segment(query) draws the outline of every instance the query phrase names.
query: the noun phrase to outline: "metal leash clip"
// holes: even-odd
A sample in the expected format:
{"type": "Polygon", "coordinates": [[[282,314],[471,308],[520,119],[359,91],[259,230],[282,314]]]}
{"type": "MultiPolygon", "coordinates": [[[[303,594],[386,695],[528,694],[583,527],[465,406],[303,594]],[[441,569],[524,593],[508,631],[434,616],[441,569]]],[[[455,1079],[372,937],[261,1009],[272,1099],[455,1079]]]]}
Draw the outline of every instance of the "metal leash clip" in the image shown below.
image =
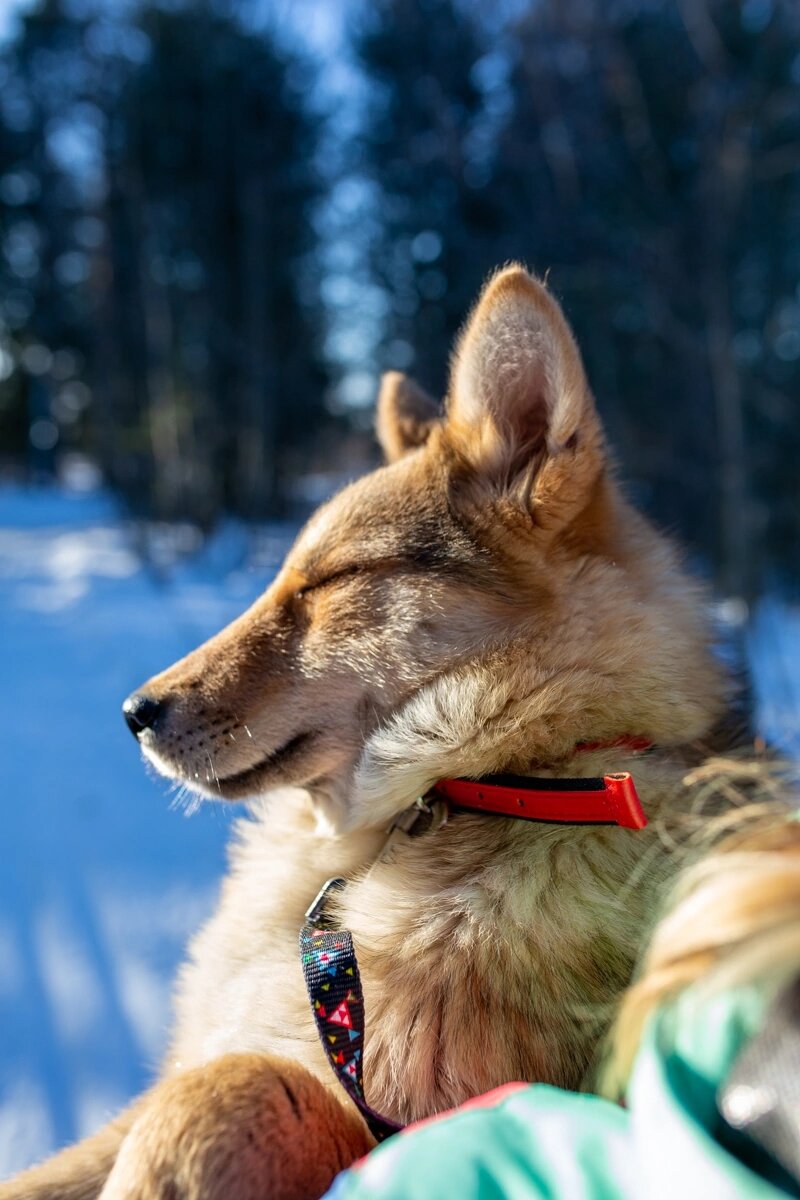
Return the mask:
{"type": "MultiPolygon", "coordinates": [[[[412,838],[416,837],[430,830],[438,830],[447,822],[449,811],[447,804],[443,800],[433,799],[429,802],[426,797],[419,797],[414,805],[399,815],[392,825],[386,839],[368,871],[367,876],[377,863],[382,862],[387,854],[402,836],[412,838]]],[[[340,891],[347,886],[349,880],[343,877],[332,877],[326,881],[305,913],[305,923],[316,929],[320,928],[324,920],[326,907],[332,893],[340,891]]]]}
{"type": "Polygon", "coordinates": [[[331,893],[343,889],[349,881],[343,877],[333,877],[326,881],[305,913],[305,923],[316,929],[322,924],[328,899],[331,893]]]}
{"type": "Polygon", "coordinates": [[[411,807],[400,814],[391,827],[387,838],[375,862],[382,861],[387,852],[397,843],[400,835],[411,838],[415,838],[429,831],[436,831],[448,822],[449,810],[447,803],[440,799],[420,796],[411,807]]]}

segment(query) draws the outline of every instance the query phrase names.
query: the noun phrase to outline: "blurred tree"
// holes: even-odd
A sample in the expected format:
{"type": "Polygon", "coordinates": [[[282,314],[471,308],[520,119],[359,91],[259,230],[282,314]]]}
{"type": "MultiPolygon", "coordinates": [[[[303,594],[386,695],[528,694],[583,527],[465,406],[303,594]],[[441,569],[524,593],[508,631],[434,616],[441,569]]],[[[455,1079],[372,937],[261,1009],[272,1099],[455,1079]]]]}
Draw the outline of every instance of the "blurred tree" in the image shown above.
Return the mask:
{"type": "Polygon", "coordinates": [[[382,0],[370,6],[356,44],[374,94],[361,136],[362,168],[373,181],[380,232],[372,241],[373,271],[388,303],[379,365],[411,368],[428,386],[441,387],[448,348],[484,273],[499,262],[520,258],[550,277],[577,328],[592,380],[632,485],[651,512],[713,562],[724,591],[749,595],[765,572],[795,568],[800,519],[799,422],[792,398],[800,381],[800,7],[792,0],[543,0],[527,5],[458,4],[456,0],[382,0]],[[504,30],[499,10],[512,14],[504,30]]]}
{"type": "Polygon", "coordinates": [[[517,23],[511,45],[513,110],[497,146],[493,186],[504,215],[498,258],[522,255],[550,275],[578,329],[593,381],[628,472],[653,512],[713,559],[724,590],[749,595],[764,569],[796,567],[800,512],[797,461],[800,424],[792,397],[800,381],[800,224],[800,10],[793,0],[652,0],[648,4],[579,0],[542,0],[517,23]]]}
{"type": "Polygon", "coordinates": [[[110,452],[113,477],[133,499],[153,495],[160,515],[190,515],[205,523],[223,508],[250,517],[274,511],[282,488],[280,454],[299,440],[310,440],[322,415],[323,372],[317,350],[317,333],[307,276],[316,183],[313,167],[314,124],[291,85],[286,63],[263,36],[248,32],[203,4],[170,11],[150,7],[140,17],[151,51],[121,89],[111,113],[106,147],[108,264],[105,280],[106,349],[113,424],[128,430],[125,444],[116,439],[110,452]]]}
{"type": "Polygon", "coordinates": [[[326,128],[325,167],[333,198],[325,208],[318,173],[322,128],[307,99],[310,65],[244,21],[255,9],[243,0],[196,0],[135,8],[38,0],[0,55],[0,455],[45,470],[62,448],[89,448],[136,510],[208,523],[223,509],[254,516],[274,509],[285,487],[286,452],[317,439],[326,374],[316,347],[325,322],[316,304],[327,242],[326,293],[335,312],[327,348],[353,385],[340,404],[364,403],[371,367],[408,369],[441,393],[450,345],[486,271],[514,257],[549,275],[577,328],[593,384],[632,485],[650,511],[711,560],[726,591],[746,594],[774,569],[795,570],[800,520],[800,428],[795,399],[800,381],[800,10],[795,0],[381,0],[356,4],[355,48],[367,85],[350,78],[353,97],[367,96],[354,139],[339,112],[326,128]],[[375,362],[362,362],[377,324],[381,329],[375,362]],[[357,275],[366,247],[372,278],[357,275]],[[330,219],[338,205],[351,224],[330,219]]]}
{"type": "Polygon", "coordinates": [[[489,146],[485,138],[486,110],[480,82],[485,50],[471,19],[450,0],[381,0],[367,7],[355,46],[372,87],[370,104],[359,136],[360,168],[373,183],[381,222],[370,251],[376,279],[386,289],[388,308],[379,355],[381,368],[412,369],[418,380],[441,396],[445,385],[448,349],[475,296],[483,276],[494,263],[493,210],[487,189],[489,146]]]}
{"type": "Polygon", "coordinates": [[[59,0],[48,0],[23,16],[17,41],[0,56],[0,245],[0,444],[4,457],[22,461],[35,470],[51,470],[55,449],[78,443],[83,435],[82,420],[88,398],[86,388],[77,378],[85,359],[90,335],[86,287],[90,266],[86,243],[89,232],[84,219],[86,195],[80,176],[67,162],[77,159],[76,148],[97,113],[90,98],[97,87],[83,44],[86,22],[68,15],[59,0]]]}
{"type": "Polygon", "coordinates": [[[0,432],[5,459],[51,469],[55,454],[72,445],[91,451],[136,512],[209,524],[223,509],[251,517],[276,510],[286,486],[285,456],[296,444],[313,442],[325,417],[322,399],[326,378],[318,351],[321,323],[311,251],[315,243],[313,219],[319,188],[314,166],[316,126],[298,91],[299,70],[266,37],[216,13],[204,0],[167,10],[154,6],[139,11],[134,24],[111,9],[83,18],[62,0],[42,0],[24,18],[0,60],[3,82],[0,110],[0,432]]]}

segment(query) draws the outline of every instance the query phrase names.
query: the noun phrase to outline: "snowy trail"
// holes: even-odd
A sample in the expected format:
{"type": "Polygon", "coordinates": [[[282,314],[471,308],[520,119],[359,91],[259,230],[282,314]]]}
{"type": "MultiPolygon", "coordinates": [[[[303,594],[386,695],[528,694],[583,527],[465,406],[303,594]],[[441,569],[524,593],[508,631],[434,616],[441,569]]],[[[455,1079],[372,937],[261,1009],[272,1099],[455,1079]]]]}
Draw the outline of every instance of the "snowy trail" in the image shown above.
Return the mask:
{"type": "MultiPolygon", "coordinates": [[[[167,785],[146,773],[120,714],[120,702],[134,687],[215,632],[256,598],[280,561],[292,531],[280,527],[266,532],[255,547],[238,528],[225,529],[195,562],[176,571],[167,585],[141,569],[111,502],[106,497],[0,491],[0,762],[3,768],[0,888],[0,1179],[102,1123],[148,1082],[164,1048],[172,980],[187,940],[214,904],[234,809],[206,803],[190,818],[171,807],[167,785]]],[[[800,612],[771,601],[761,606],[749,638],[761,727],[796,750],[800,747],[800,612]]]]}
{"type": "MultiPolygon", "coordinates": [[[[270,574],[268,564],[251,573],[234,565],[243,552],[241,531],[229,530],[196,565],[180,569],[170,584],[160,584],[141,567],[107,498],[0,491],[0,761],[3,767],[2,869],[0,873],[0,1178],[102,1123],[148,1082],[164,1048],[171,982],[187,940],[214,904],[233,810],[208,803],[191,818],[171,807],[167,785],[146,773],[120,714],[120,702],[137,684],[188,651],[244,609],[263,587],[270,574]]],[[[279,559],[289,535],[276,531],[273,560],[279,559]]]]}

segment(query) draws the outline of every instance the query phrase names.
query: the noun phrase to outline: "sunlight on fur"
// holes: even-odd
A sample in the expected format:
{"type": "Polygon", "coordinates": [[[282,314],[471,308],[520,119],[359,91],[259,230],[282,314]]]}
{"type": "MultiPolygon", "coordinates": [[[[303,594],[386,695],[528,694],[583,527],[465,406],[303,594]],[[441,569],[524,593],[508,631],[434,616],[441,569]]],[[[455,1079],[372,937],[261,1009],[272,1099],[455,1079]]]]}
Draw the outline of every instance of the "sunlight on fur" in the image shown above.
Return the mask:
{"type": "MultiPolygon", "coordinates": [[[[512,1079],[583,1087],[673,875],[732,828],[762,829],[742,815],[744,803],[778,804],[786,782],[764,762],[706,759],[712,748],[730,749],[733,688],[715,654],[707,596],[685,569],[679,552],[628,500],[618,479],[575,340],[553,293],[519,266],[510,266],[489,278],[457,344],[448,396],[441,406],[395,372],[382,386],[377,424],[387,463],[346,487],[311,517],[264,596],[215,637],[147,682],[126,703],[126,719],[146,759],[187,794],[249,802],[248,818],[238,823],[217,911],[193,940],[177,985],[170,1049],[155,1088],[105,1131],[0,1189],[1,1200],[88,1200],[110,1174],[114,1196],[184,1196],[189,1200],[311,1199],[365,1146],[366,1128],[333,1073],[313,1026],[296,947],[307,907],[327,878],[347,879],[329,910],[357,947],[367,1021],[363,1076],[367,1103],[395,1122],[406,1123],[444,1111],[512,1079]],[[390,824],[436,781],[502,772],[567,780],[630,771],[650,824],[637,832],[607,824],[520,821],[454,809],[446,823],[379,856],[390,824]],[[331,1152],[310,1165],[304,1148],[311,1143],[331,1152]],[[286,1170],[287,1147],[303,1150],[286,1170]]],[[[642,978],[623,1007],[613,1070],[623,1074],[648,1008],[677,987],[775,929],[771,963],[797,895],[792,827],[771,857],[787,868],[766,868],[756,842],[719,850],[681,886],[682,901],[656,935],[642,978]],[[734,885],[753,878],[751,901],[734,885]]]]}

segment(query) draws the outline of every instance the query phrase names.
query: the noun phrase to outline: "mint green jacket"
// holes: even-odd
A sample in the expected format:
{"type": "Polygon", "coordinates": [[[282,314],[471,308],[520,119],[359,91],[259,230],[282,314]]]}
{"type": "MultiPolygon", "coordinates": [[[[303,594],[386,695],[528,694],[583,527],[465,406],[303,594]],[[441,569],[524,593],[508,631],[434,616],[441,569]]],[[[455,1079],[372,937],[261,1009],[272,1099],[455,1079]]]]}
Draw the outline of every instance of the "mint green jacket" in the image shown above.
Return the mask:
{"type": "Polygon", "coordinates": [[[335,1181],[327,1200],[628,1200],[772,1200],[788,1195],[780,1186],[758,1175],[729,1153],[712,1135],[718,1121],[715,1097],[740,1048],[757,1029],[764,1011],[764,997],[753,987],[707,997],[685,993],[675,1005],[655,1015],[645,1033],[628,1087],[626,1108],[594,1095],[570,1093],[547,1085],[512,1085],[444,1117],[421,1124],[389,1140],[335,1181]]]}

